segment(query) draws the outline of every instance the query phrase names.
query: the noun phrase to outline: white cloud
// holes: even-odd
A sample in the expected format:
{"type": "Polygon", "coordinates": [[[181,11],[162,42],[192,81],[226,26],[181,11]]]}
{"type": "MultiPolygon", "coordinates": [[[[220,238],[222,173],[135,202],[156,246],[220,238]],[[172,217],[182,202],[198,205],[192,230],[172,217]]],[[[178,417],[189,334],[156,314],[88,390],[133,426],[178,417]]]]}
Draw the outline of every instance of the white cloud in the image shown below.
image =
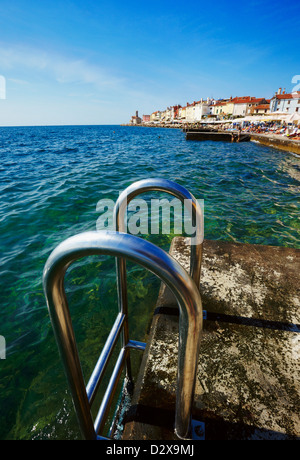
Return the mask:
{"type": "Polygon", "coordinates": [[[0,41],[0,72],[10,84],[8,90],[5,111],[0,112],[0,125],[70,124],[107,124],[128,122],[131,116],[137,110],[146,113],[150,113],[157,108],[165,105],[153,84],[146,79],[140,78],[134,73],[126,74],[123,79],[120,69],[115,71],[89,59],[73,58],[62,53],[46,51],[41,48],[17,45],[4,46],[0,41]]]}
{"type": "Polygon", "coordinates": [[[28,83],[29,82],[21,79],[9,78],[8,77],[8,81],[9,81],[18,85],[27,85],[28,83]]]}
{"type": "MultiPolygon", "coordinates": [[[[10,71],[10,75],[14,71],[18,72],[26,70],[42,73],[55,80],[60,83],[70,83],[89,84],[94,85],[98,88],[120,88],[125,81],[117,77],[108,71],[88,62],[83,59],[73,59],[57,54],[47,52],[38,49],[19,47],[7,47],[0,44],[0,68],[4,74],[4,70],[10,71]]],[[[17,78],[13,78],[15,82],[22,79],[17,78]]]]}

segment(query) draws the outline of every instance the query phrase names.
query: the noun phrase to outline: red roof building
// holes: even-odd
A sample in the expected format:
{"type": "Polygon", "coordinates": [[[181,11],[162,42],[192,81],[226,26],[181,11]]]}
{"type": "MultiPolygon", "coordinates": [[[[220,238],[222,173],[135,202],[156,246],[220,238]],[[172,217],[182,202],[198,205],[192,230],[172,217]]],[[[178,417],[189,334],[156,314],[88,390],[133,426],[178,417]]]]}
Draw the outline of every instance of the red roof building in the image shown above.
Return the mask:
{"type": "Polygon", "coordinates": [[[300,112],[300,91],[295,91],[291,93],[287,93],[280,88],[279,88],[278,92],[272,97],[270,104],[270,112],[277,112],[282,113],[291,114],[295,112],[300,112]]]}

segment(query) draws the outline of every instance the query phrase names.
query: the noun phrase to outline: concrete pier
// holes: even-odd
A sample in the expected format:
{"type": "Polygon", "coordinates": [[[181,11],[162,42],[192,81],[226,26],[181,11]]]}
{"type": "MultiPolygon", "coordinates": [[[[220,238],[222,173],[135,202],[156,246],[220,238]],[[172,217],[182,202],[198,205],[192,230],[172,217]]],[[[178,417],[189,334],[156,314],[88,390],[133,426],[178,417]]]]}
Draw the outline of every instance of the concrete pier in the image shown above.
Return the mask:
{"type": "Polygon", "coordinates": [[[294,153],[300,156],[300,141],[299,141],[276,135],[251,133],[251,141],[259,142],[260,144],[264,145],[278,149],[294,153]]]}
{"type": "Polygon", "coordinates": [[[242,133],[234,132],[216,132],[200,131],[196,132],[192,131],[186,131],[186,140],[197,141],[206,141],[210,140],[214,141],[233,142],[246,142],[250,141],[250,135],[242,133]]]}
{"type": "MultiPolygon", "coordinates": [[[[300,250],[280,247],[240,244],[205,240],[200,289],[204,308],[207,312],[200,351],[193,411],[193,418],[203,423],[201,435],[205,440],[300,440],[300,293],[299,284],[300,262],[300,250]]],[[[162,284],[131,408],[126,419],[123,439],[156,440],[174,440],[174,420],[177,362],[178,324],[178,308],[171,293],[162,284]]],[[[187,238],[174,238],[169,252],[188,270],[190,250],[187,238]]]]}

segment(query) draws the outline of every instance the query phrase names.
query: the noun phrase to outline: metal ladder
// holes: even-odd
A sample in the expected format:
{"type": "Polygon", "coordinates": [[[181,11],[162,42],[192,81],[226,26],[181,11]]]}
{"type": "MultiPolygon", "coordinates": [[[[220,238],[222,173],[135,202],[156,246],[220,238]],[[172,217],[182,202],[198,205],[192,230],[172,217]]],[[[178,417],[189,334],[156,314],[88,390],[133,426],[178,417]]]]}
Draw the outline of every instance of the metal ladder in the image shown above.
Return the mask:
{"type": "Polygon", "coordinates": [[[81,233],[65,240],[52,252],[45,265],[43,276],[44,292],[54,332],[70,388],[78,420],[83,437],[88,440],[109,439],[101,435],[124,365],[127,377],[131,379],[130,356],[130,349],[145,350],[145,343],[129,339],[126,275],[126,259],[136,263],[152,272],[172,290],[179,307],[179,337],[175,424],[175,432],[179,439],[191,439],[191,415],[201,334],[203,325],[203,314],[199,286],[202,251],[202,229],[197,227],[199,240],[191,248],[191,266],[189,275],[184,268],[167,253],[155,245],[136,236],[125,233],[125,210],[130,200],[141,193],[153,190],[166,192],[177,197],[182,201],[191,200],[191,217],[200,226],[203,222],[200,208],[194,197],[183,187],[171,181],[162,179],[148,179],[131,185],[120,196],[115,206],[114,215],[115,231],[97,231],[81,233]],[[102,254],[116,257],[119,312],[87,385],[84,380],[69,309],[64,287],[64,277],[69,266],[81,257],[102,254]],[[111,355],[120,336],[122,340],[121,349],[97,415],[95,422],[90,411],[111,355]]]}

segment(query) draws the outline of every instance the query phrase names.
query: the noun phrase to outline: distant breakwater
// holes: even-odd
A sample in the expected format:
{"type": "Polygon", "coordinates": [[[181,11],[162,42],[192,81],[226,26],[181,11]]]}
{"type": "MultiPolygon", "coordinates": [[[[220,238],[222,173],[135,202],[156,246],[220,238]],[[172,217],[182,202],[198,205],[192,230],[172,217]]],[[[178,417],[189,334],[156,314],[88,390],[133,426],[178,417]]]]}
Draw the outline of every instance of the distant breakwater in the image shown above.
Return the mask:
{"type": "MultiPolygon", "coordinates": [[[[184,124],[186,125],[171,123],[173,124],[149,123],[145,124],[145,123],[136,124],[132,124],[128,123],[129,124],[123,124],[120,126],[134,127],[161,128],[171,128],[182,129],[188,125],[184,124]]],[[[192,126],[194,127],[196,125],[191,125],[192,128],[192,126]]]]}

